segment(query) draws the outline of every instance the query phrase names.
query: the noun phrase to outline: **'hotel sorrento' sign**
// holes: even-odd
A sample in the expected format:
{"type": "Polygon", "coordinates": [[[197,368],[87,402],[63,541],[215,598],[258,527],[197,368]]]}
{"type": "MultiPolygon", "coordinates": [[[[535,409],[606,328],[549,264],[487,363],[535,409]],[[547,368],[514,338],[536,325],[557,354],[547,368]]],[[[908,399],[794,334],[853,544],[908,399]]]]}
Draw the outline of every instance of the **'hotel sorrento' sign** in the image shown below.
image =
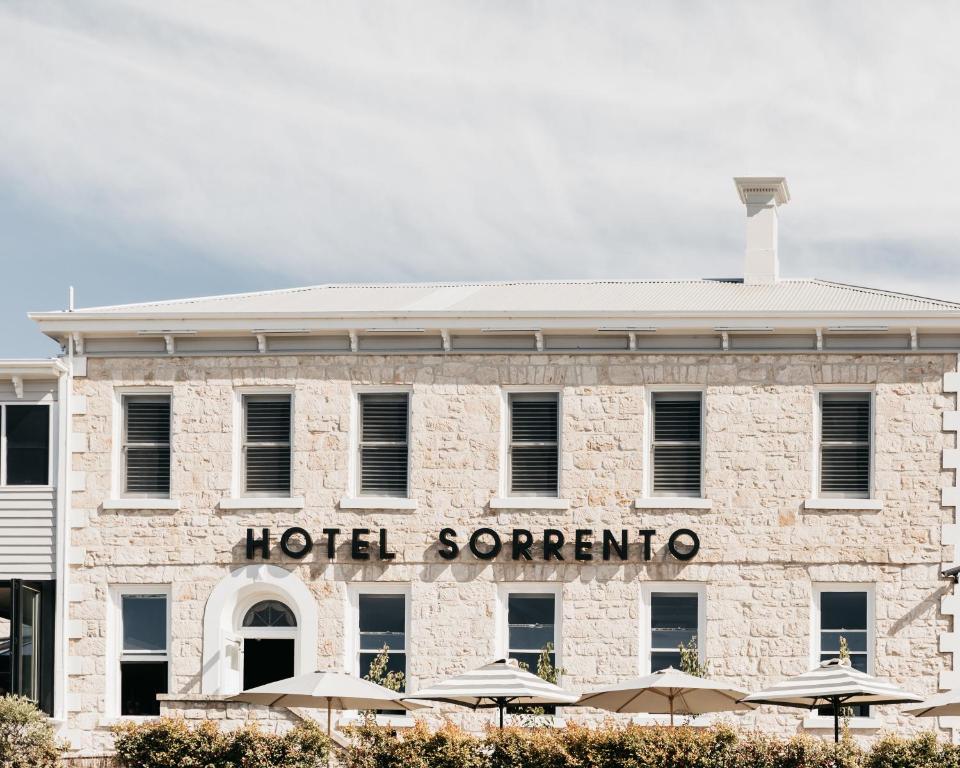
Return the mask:
{"type": "MultiPolygon", "coordinates": [[[[540,541],[527,529],[514,529],[507,535],[502,535],[492,528],[482,527],[462,538],[454,528],[442,528],[437,539],[437,554],[442,560],[453,561],[467,551],[476,559],[483,561],[493,560],[505,552],[515,561],[541,559],[545,561],[562,561],[570,559],[580,562],[598,560],[607,561],[624,561],[632,559],[652,560],[657,530],[641,529],[636,531],[603,529],[600,533],[590,529],[576,529],[572,537],[557,529],[544,529],[540,541]]],[[[338,544],[349,542],[349,559],[363,561],[375,558],[382,561],[393,561],[397,554],[389,548],[388,530],[322,528],[321,532],[326,556],[330,560],[336,560],[338,544]]],[[[304,559],[314,550],[315,542],[310,533],[301,527],[290,527],[283,532],[278,543],[281,553],[295,559],[304,559]]],[[[667,552],[676,560],[685,561],[693,559],[700,550],[700,538],[691,529],[677,529],[666,537],[667,552]]],[[[270,559],[272,549],[271,530],[248,528],[246,538],[246,559],[270,559]]]]}

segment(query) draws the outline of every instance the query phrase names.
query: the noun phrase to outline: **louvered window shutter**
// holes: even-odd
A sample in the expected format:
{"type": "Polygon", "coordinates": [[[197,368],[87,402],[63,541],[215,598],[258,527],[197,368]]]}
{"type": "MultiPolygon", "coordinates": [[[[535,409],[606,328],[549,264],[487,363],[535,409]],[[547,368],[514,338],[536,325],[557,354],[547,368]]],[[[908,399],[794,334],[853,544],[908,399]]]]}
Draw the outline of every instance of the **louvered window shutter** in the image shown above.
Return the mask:
{"type": "Polygon", "coordinates": [[[123,400],[124,420],[123,449],[125,473],[124,492],[132,495],[168,496],[170,492],[170,397],[125,396],[123,400]]]}
{"type": "Polygon", "coordinates": [[[510,395],[510,491],[511,495],[558,496],[559,402],[557,394],[522,394],[510,395]]]}
{"type": "Polygon", "coordinates": [[[245,492],[251,494],[284,496],[290,494],[291,470],[291,396],[269,396],[251,395],[244,397],[244,462],[245,492]]]}
{"type": "Polygon", "coordinates": [[[653,412],[653,495],[699,498],[702,494],[701,481],[702,434],[701,429],[701,393],[654,393],[652,398],[653,412]]]}
{"type": "Polygon", "coordinates": [[[408,395],[404,393],[366,393],[360,395],[360,464],[359,493],[363,495],[406,497],[408,492],[408,395]]]}
{"type": "Polygon", "coordinates": [[[820,441],[820,495],[827,497],[843,497],[868,498],[870,494],[871,401],[869,393],[822,393],[820,398],[821,414],[820,441]]]}

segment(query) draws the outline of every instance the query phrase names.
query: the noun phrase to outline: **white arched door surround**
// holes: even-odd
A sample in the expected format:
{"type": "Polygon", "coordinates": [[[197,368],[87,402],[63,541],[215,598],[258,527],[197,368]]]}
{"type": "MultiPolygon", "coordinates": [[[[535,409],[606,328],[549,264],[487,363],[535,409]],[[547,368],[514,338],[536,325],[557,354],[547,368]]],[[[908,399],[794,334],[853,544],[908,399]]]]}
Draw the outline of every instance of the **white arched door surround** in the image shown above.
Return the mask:
{"type": "Polygon", "coordinates": [[[224,577],[214,588],[209,597],[204,612],[201,692],[205,694],[236,694],[241,688],[239,655],[242,641],[241,625],[246,612],[257,603],[264,600],[277,600],[285,604],[296,616],[295,674],[300,674],[317,669],[318,615],[316,603],[308,588],[297,575],[277,566],[266,564],[257,564],[237,568],[224,577]]]}

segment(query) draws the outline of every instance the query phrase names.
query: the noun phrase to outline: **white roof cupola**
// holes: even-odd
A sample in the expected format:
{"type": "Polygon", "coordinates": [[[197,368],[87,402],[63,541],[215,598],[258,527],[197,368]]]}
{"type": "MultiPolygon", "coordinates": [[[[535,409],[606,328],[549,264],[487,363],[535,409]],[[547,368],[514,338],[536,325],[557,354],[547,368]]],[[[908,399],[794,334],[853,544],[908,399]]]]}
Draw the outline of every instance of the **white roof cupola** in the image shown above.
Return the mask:
{"type": "Polygon", "coordinates": [[[734,180],[740,199],[747,207],[746,249],[743,281],[747,284],[758,284],[775,283],[779,278],[778,245],[778,208],[791,200],[785,177],[736,177],[734,180]]]}

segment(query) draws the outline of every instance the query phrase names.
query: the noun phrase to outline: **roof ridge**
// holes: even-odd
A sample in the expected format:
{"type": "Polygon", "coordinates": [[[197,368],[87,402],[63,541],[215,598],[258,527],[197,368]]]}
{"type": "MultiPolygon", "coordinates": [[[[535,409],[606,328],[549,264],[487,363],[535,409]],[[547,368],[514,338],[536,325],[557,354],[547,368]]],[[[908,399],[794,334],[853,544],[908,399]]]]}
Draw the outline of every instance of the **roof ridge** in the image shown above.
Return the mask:
{"type": "Polygon", "coordinates": [[[893,291],[886,289],[876,288],[816,278],[811,281],[820,284],[843,288],[856,291],[862,293],[887,296],[894,296],[909,299],[932,302],[945,307],[954,308],[960,308],[960,302],[953,302],[943,299],[897,291],[893,291]]]}

